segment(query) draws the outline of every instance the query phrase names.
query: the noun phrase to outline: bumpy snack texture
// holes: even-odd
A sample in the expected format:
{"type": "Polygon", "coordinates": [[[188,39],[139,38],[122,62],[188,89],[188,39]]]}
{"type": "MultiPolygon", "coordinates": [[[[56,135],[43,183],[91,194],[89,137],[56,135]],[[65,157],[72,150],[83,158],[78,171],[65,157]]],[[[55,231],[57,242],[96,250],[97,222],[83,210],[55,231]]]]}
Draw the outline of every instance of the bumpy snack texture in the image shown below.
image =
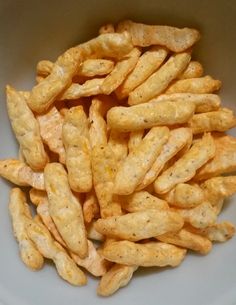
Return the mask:
{"type": "Polygon", "coordinates": [[[181,264],[190,250],[206,256],[217,243],[230,242],[236,231],[235,225],[224,219],[223,207],[236,192],[236,141],[232,130],[236,125],[236,117],[233,110],[224,106],[224,99],[219,96],[221,81],[210,75],[196,57],[193,49],[200,37],[198,30],[186,27],[180,28],[163,25],[150,25],[124,20],[117,24],[109,23],[100,25],[97,37],[70,48],[53,60],[41,59],[36,66],[35,84],[31,90],[18,90],[6,85],[6,96],[9,119],[18,144],[17,157],[3,157],[0,161],[0,176],[18,187],[10,191],[9,210],[14,234],[18,243],[20,257],[26,266],[33,270],[40,270],[48,259],[52,260],[59,276],[72,285],[81,286],[87,283],[87,272],[98,279],[97,294],[106,298],[129,284],[139,267],[152,267],[157,270],[161,267],[175,268],[181,264]]]}

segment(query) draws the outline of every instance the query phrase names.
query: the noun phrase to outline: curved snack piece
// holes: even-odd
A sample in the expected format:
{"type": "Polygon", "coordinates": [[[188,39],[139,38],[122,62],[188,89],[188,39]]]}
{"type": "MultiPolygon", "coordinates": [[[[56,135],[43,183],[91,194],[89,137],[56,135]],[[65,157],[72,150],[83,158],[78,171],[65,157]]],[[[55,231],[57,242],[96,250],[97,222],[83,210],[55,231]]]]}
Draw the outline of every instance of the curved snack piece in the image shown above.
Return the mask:
{"type": "Polygon", "coordinates": [[[109,296],[115,293],[118,289],[123,287],[127,285],[130,281],[133,275],[133,273],[139,268],[136,266],[129,266],[117,264],[116,264],[110,268],[108,272],[103,275],[99,283],[97,290],[97,294],[103,296],[109,296]]]}
{"type": "Polygon", "coordinates": [[[212,244],[210,240],[200,235],[196,234],[193,233],[184,228],[180,230],[180,231],[172,233],[167,233],[156,237],[159,241],[170,244],[173,244],[180,247],[192,250],[204,255],[208,254],[211,250],[212,248],[212,244]]]}
{"type": "Polygon", "coordinates": [[[169,209],[167,202],[157,197],[152,195],[146,191],[139,191],[141,192],[136,192],[123,198],[122,199],[122,208],[127,211],[131,213],[134,212],[143,211],[149,209],[158,209],[165,210],[169,209]]]}
{"type": "Polygon", "coordinates": [[[51,151],[57,153],[59,156],[59,161],[64,164],[65,164],[65,151],[62,140],[62,132],[63,118],[59,111],[58,111],[56,107],[52,107],[47,113],[39,115],[36,117],[39,124],[40,130],[40,134],[42,138],[42,139],[48,146],[51,151]]]}
{"type": "Polygon", "coordinates": [[[70,86],[63,94],[60,98],[62,100],[78,99],[78,98],[91,96],[94,95],[102,94],[103,92],[101,89],[101,87],[104,81],[104,78],[93,78],[95,79],[90,79],[86,81],[81,85],[76,83],[71,84],[70,86]]]}
{"type": "Polygon", "coordinates": [[[104,59],[88,59],[84,61],[79,68],[78,75],[88,77],[102,76],[108,74],[112,71],[114,67],[114,63],[112,60],[104,59]]]}
{"type": "Polygon", "coordinates": [[[169,244],[158,242],[148,242],[143,244],[139,244],[129,241],[116,241],[118,242],[113,242],[105,246],[102,250],[102,255],[108,260],[120,264],[129,265],[133,266],[134,264],[145,267],[156,266],[160,267],[169,266],[176,267],[181,263],[185,256],[187,251],[185,250],[169,244]]]}
{"type": "Polygon", "coordinates": [[[44,175],[45,173],[45,185],[48,196],[49,202],[49,212],[58,230],[69,249],[80,256],[82,258],[86,257],[88,252],[88,248],[86,234],[83,217],[82,209],[80,203],[77,198],[73,195],[70,189],[66,172],[64,168],[61,164],[57,163],[49,163],[45,168],[44,175]]]}
{"type": "Polygon", "coordinates": [[[128,152],[128,134],[126,133],[121,133],[115,130],[111,130],[108,142],[108,144],[112,150],[114,154],[117,161],[118,166],[120,165],[127,156],[128,152]]]}
{"type": "Polygon", "coordinates": [[[103,57],[120,58],[131,51],[133,47],[131,41],[130,35],[127,33],[117,34],[119,33],[114,33],[110,34],[103,34],[89,41],[68,50],[58,58],[54,65],[50,75],[47,76],[44,80],[34,87],[30,95],[28,106],[34,111],[40,113],[46,111],[55,100],[59,94],[60,94],[72,83],[72,78],[76,75],[81,63],[87,59],[93,57],[101,58],[103,57]]]}
{"type": "Polygon", "coordinates": [[[167,94],[180,93],[195,93],[202,94],[211,93],[217,91],[221,88],[221,82],[222,81],[213,79],[212,77],[207,75],[207,76],[202,77],[198,78],[192,78],[180,80],[177,81],[173,84],[169,86],[165,93],[167,94]]]}
{"type": "Polygon", "coordinates": [[[114,180],[117,170],[117,162],[114,154],[109,145],[96,145],[92,150],[92,160],[93,182],[94,186],[100,207],[100,213],[102,218],[105,218],[109,216],[118,215],[122,214],[121,207],[119,202],[115,195],[113,195],[114,187],[114,180]]]}
{"type": "Polygon", "coordinates": [[[216,149],[214,141],[211,135],[208,133],[203,136],[201,140],[192,145],[192,147],[178,160],[169,168],[165,171],[155,180],[154,185],[155,192],[160,194],[165,193],[171,190],[176,184],[188,181],[195,176],[197,170],[209,160],[214,157],[216,149]]]}
{"type": "Polygon", "coordinates": [[[63,142],[65,146],[66,154],[66,165],[68,172],[68,178],[70,186],[74,192],[87,192],[91,190],[92,186],[92,175],[90,155],[89,130],[87,117],[81,105],[76,107],[72,107],[68,112],[65,117],[63,126],[62,131],[63,142]]]}
{"type": "Polygon", "coordinates": [[[71,259],[67,253],[61,245],[55,241],[53,239],[46,227],[41,223],[37,221],[29,220],[27,223],[27,232],[29,235],[31,240],[35,243],[37,247],[40,252],[44,257],[52,260],[55,264],[58,274],[65,280],[71,284],[77,286],[86,285],[87,281],[85,274],[76,266],[75,262],[71,259]]]}
{"type": "Polygon", "coordinates": [[[103,117],[103,102],[101,99],[97,98],[93,98],[91,105],[89,109],[89,120],[90,124],[89,133],[89,137],[91,148],[93,148],[97,145],[106,145],[107,143],[107,127],[106,122],[103,117]]]}
{"type": "Polygon", "coordinates": [[[130,133],[130,137],[128,143],[128,147],[129,153],[130,153],[136,149],[142,141],[144,133],[144,130],[138,130],[140,131],[135,131],[130,133]]]}
{"type": "Polygon", "coordinates": [[[183,218],[177,213],[166,210],[151,209],[132,213],[125,214],[127,215],[109,217],[105,219],[99,219],[95,224],[95,229],[102,234],[112,238],[125,239],[132,241],[137,241],[143,239],[154,237],[168,232],[172,232],[177,231],[181,229],[183,225],[183,218]]]}
{"type": "Polygon", "coordinates": [[[189,122],[189,127],[193,130],[193,134],[197,134],[205,132],[217,131],[221,132],[226,131],[236,126],[236,118],[234,115],[233,111],[227,108],[222,108],[217,111],[215,111],[204,113],[196,114],[191,118],[189,122]]]}
{"type": "Polygon", "coordinates": [[[206,237],[213,242],[224,242],[228,240],[234,236],[235,234],[235,226],[231,223],[227,221],[225,221],[223,222],[214,224],[206,228],[202,229],[198,229],[191,227],[190,230],[191,230],[197,234],[200,234],[206,237]]]}
{"type": "Polygon", "coordinates": [[[169,49],[174,52],[181,52],[189,48],[197,42],[200,38],[200,33],[196,29],[186,28],[181,29],[169,26],[152,25],[148,25],[140,23],[136,23],[129,20],[124,20],[118,24],[116,31],[119,32],[128,31],[131,35],[132,41],[134,45],[145,47],[152,45],[160,45],[165,46],[169,49]]]}
{"type": "Polygon", "coordinates": [[[9,211],[12,219],[12,224],[15,236],[19,244],[20,255],[22,260],[26,266],[33,270],[40,270],[43,266],[44,260],[41,254],[37,249],[33,242],[29,238],[27,231],[27,222],[31,217],[30,211],[28,206],[26,202],[26,197],[24,193],[18,188],[13,188],[10,193],[9,211]]]}
{"type": "Polygon", "coordinates": [[[236,191],[236,176],[227,176],[225,177],[216,177],[209,179],[205,181],[200,185],[205,195],[205,197],[212,205],[213,206],[217,205],[219,201],[219,199],[224,199],[224,198],[232,196],[236,191]]]}
{"type": "Polygon", "coordinates": [[[88,255],[86,258],[82,259],[77,255],[71,252],[70,254],[72,258],[75,262],[78,265],[85,268],[85,269],[93,275],[99,277],[99,276],[103,276],[107,271],[108,266],[109,264],[98,252],[92,242],[88,240],[88,255]]]}
{"type": "Polygon", "coordinates": [[[11,123],[14,132],[17,140],[19,142],[20,148],[27,162],[31,168],[35,170],[39,170],[43,169],[48,161],[48,158],[44,149],[43,143],[40,134],[39,126],[37,121],[34,116],[27,104],[25,97],[10,86],[6,86],[7,101],[7,105],[8,113],[11,123]]]}
{"type": "Polygon", "coordinates": [[[172,102],[183,101],[190,102],[194,103],[196,107],[195,112],[198,113],[214,111],[219,109],[221,102],[220,98],[218,95],[214,94],[206,94],[186,93],[173,93],[171,94],[163,94],[152,100],[149,102],[160,102],[167,101],[172,102]]]}
{"type": "Polygon", "coordinates": [[[203,68],[203,67],[200,62],[195,61],[191,61],[183,72],[178,78],[181,79],[197,78],[202,76],[204,71],[203,68]]]}
{"type": "Polygon", "coordinates": [[[92,220],[96,218],[99,218],[100,214],[100,210],[98,201],[95,193],[94,190],[92,190],[86,194],[86,196],[85,200],[83,204],[83,209],[84,221],[87,223],[91,223],[92,220]]]}
{"type": "Polygon", "coordinates": [[[16,159],[6,159],[4,160],[0,160],[0,176],[19,186],[31,186],[39,190],[45,190],[44,181],[44,174],[41,172],[35,172],[26,164],[16,159]]]}
{"type": "Polygon", "coordinates": [[[43,199],[43,201],[38,204],[37,208],[37,212],[41,219],[43,223],[47,228],[50,232],[56,241],[60,243],[62,246],[66,247],[66,245],[56,227],[50,215],[49,210],[49,205],[47,197],[43,199]]]}
{"type": "Polygon", "coordinates": [[[203,202],[206,198],[204,193],[200,186],[197,184],[178,183],[172,190],[167,193],[162,195],[162,198],[168,202],[171,205],[181,208],[191,208],[195,207],[203,202]]]}
{"type": "Polygon", "coordinates": [[[192,139],[192,134],[191,129],[187,128],[178,128],[170,131],[169,137],[168,141],[164,145],[160,153],[156,159],[152,166],[145,175],[141,183],[138,185],[137,190],[140,190],[151,184],[158,176],[159,174],[162,170],[167,162],[176,155],[179,151],[185,147],[188,142],[192,139]]]}
{"type": "MultiPolygon", "coordinates": [[[[89,77],[100,76],[105,75],[111,72],[114,66],[114,62],[110,60],[106,59],[86,59],[80,66],[77,75],[82,76],[89,77]]],[[[53,68],[54,63],[48,60],[43,60],[39,62],[38,63],[36,69],[37,70],[37,74],[41,76],[48,76],[51,72],[53,68]]]]}
{"type": "Polygon", "coordinates": [[[217,176],[221,175],[219,174],[234,172],[236,169],[236,138],[232,137],[233,136],[225,135],[224,134],[219,136],[214,137],[214,140],[216,148],[216,152],[214,157],[198,170],[196,175],[193,180],[205,180],[212,177],[217,176]]]}
{"type": "Polygon", "coordinates": [[[191,58],[191,54],[187,53],[182,53],[176,54],[170,57],[166,63],[164,64],[155,72],[143,83],[135,89],[129,95],[128,104],[133,105],[147,102],[151,99],[160,94],[169,86],[169,84],[181,74],[187,66],[191,58]]]}
{"type": "Polygon", "coordinates": [[[190,223],[193,227],[198,228],[205,228],[215,223],[217,218],[217,214],[216,214],[215,210],[209,202],[204,202],[194,208],[188,209],[171,209],[183,217],[185,222],[190,223]]]}
{"type": "Polygon", "coordinates": [[[126,54],[126,56],[119,61],[117,63],[114,68],[111,72],[105,79],[101,86],[101,89],[103,93],[109,95],[121,85],[129,73],[133,70],[136,65],[138,60],[141,53],[141,52],[138,48],[134,48],[130,53],[126,54]]]}
{"type": "Polygon", "coordinates": [[[157,126],[182,124],[188,122],[194,113],[195,107],[194,103],[186,101],[178,101],[174,103],[165,101],[166,102],[151,102],[133,106],[129,107],[124,107],[120,106],[114,107],[108,111],[107,116],[107,123],[110,128],[125,132],[132,131],[137,131],[157,126]]]}
{"type": "Polygon", "coordinates": [[[117,172],[114,183],[114,193],[121,195],[127,195],[131,194],[140,183],[147,172],[153,164],[155,160],[160,153],[163,146],[167,141],[169,136],[169,129],[166,127],[153,127],[146,135],[138,147],[132,152],[131,152],[123,162],[117,172]]]}
{"type": "Polygon", "coordinates": [[[117,90],[116,94],[120,100],[128,96],[130,92],[140,85],[159,68],[164,61],[168,53],[168,51],[164,48],[162,48],[158,46],[154,46],[140,56],[136,65],[132,72],[129,74],[125,80],[117,90]]]}

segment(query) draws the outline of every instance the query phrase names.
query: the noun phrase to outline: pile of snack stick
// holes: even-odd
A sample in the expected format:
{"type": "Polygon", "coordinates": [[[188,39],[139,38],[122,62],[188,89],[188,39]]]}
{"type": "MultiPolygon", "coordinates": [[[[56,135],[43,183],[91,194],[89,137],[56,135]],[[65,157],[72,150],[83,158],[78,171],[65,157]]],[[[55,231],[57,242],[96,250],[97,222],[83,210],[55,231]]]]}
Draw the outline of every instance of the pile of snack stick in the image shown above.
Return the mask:
{"type": "Polygon", "coordinates": [[[97,290],[98,295],[108,296],[129,283],[134,272],[140,267],[151,267],[178,266],[190,250],[205,255],[211,251],[213,242],[225,242],[235,234],[235,226],[227,221],[217,221],[225,200],[236,192],[236,176],[228,175],[236,170],[236,138],[224,133],[236,125],[236,117],[231,109],[223,107],[220,96],[215,93],[221,88],[221,82],[204,73],[203,66],[191,56],[193,46],[201,37],[196,29],[146,25],[129,21],[122,21],[116,26],[109,24],[102,26],[97,37],[67,50],[54,61],[44,60],[37,63],[36,85],[29,91],[19,91],[8,85],[6,89],[8,115],[19,146],[19,156],[15,159],[0,160],[0,175],[17,186],[10,191],[9,208],[14,234],[19,244],[20,257],[26,266],[34,270],[42,269],[44,258],[52,259],[59,275],[73,285],[84,285],[87,281],[87,272],[100,279],[97,290]],[[36,209],[36,217],[31,214],[31,205],[36,209]]]}

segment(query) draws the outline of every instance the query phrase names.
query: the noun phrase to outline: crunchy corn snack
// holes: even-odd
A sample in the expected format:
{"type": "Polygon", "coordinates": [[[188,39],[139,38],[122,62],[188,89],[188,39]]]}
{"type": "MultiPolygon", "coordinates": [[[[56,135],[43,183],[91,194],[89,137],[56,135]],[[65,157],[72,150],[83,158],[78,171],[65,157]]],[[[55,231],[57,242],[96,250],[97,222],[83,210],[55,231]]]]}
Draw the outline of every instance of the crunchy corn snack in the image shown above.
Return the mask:
{"type": "Polygon", "coordinates": [[[19,244],[21,258],[30,269],[37,270],[43,266],[44,257],[53,261],[60,276],[70,284],[80,286],[86,284],[87,278],[81,268],[95,277],[100,277],[97,293],[102,296],[109,296],[128,284],[139,267],[179,267],[189,249],[205,256],[210,252],[215,242],[225,242],[235,235],[235,227],[230,221],[219,221],[218,217],[229,197],[236,193],[236,175],[231,174],[236,170],[236,138],[225,133],[236,125],[236,118],[232,110],[224,106],[218,93],[222,82],[205,73],[202,64],[194,59],[193,45],[201,38],[196,29],[156,25],[147,25],[126,20],[116,24],[108,23],[99,28],[99,36],[67,50],[53,62],[49,60],[39,60],[36,69],[35,86],[30,90],[17,91],[10,86],[6,86],[8,114],[19,145],[16,158],[0,160],[0,176],[23,188],[24,194],[18,187],[11,190],[9,207],[14,233],[19,244]],[[28,195],[30,199],[30,206],[25,202],[28,195]],[[32,220],[31,211],[35,215],[32,220]]]}
{"type": "Polygon", "coordinates": [[[42,170],[48,161],[48,158],[44,149],[43,143],[40,134],[39,125],[37,121],[32,112],[28,106],[25,98],[22,94],[11,87],[7,85],[6,89],[7,99],[7,105],[8,113],[11,123],[13,130],[20,145],[21,150],[28,164],[35,170],[42,170]]]}

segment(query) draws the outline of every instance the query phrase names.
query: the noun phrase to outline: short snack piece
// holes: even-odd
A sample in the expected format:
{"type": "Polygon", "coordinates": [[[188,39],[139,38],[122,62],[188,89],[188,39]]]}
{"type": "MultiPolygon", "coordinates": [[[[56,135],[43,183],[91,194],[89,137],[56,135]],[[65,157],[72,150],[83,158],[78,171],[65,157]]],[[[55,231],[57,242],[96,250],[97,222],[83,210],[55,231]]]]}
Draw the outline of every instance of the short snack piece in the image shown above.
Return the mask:
{"type": "Polygon", "coordinates": [[[193,227],[198,228],[205,228],[215,223],[217,218],[217,214],[216,214],[215,210],[209,202],[205,201],[199,205],[194,208],[188,209],[171,209],[183,217],[185,222],[186,222],[192,225],[193,227]]]}
{"type": "Polygon", "coordinates": [[[214,242],[224,242],[228,240],[234,236],[235,234],[235,227],[232,223],[225,221],[223,222],[214,224],[202,229],[197,229],[192,227],[188,229],[196,233],[196,234],[200,234],[206,237],[210,240],[214,242]]]}
{"type": "Polygon", "coordinates": [[[146,173],[150,168],[159,154],[164,144],[167,142],[169,134],[169,129],[166,127],[153,127],[147,134],[142,141],[138,147],[132,152],[128,156],[123,162],[118,170],[115,178],[114,187],[114,193],[121,195],[128,195],[132,193],[135,189],[141,182],[146,173]]]}
{"type": "Polygon", "coordinates": [[[148,210],[131,213],[125,214],[127,215],[109,217],[105,219],[100,219],[96,222],[95,227],[97,231],[104,235],[114,238],[122,239],[126,239],[132,241],[137,241],[143,239],[154,237],[168,232],[173,232],[177,231],[182,228],[183,224],[183,218],[177,213],[166,210],[154,209],[150,209],[148,210]]]}
{"type": "Polygon", "coordinates": [[[176,267],[181,263],[184,258],[186,254],[186,250],[177,247],[169,244],[156,242],[150,242],[142,244],[138,244],[130,241],[116,241],[118,242],[113,242],[104,247],[102,251],[102,255],[108,260],[115,262],[119,264],[130,265],[134,265],[146,267],[155,266],[161,267],[168,266],[176,267]]]}
{"type": "Polygon", "coordinates": [[[188,65],[187,67],[179,77],[179,79],[185,79],[201,77],[202,76],[204,71],[203,72],[203,67],[200,62],[195,61],[191,61],[188,65]]]}
{"type": "Polygon", "coordinates": [[[184,228],[180,230],[180,231],[172,233],[168,233],[155,237],[160,241],[166,243],[171,244],[195,251],[205,255],[209,253],[211,251],[212,247],[212,243],[207,238],[197,234],[191,232],[184,228]]]}
{"type": "Polygon", "coordinates": [[[215,146],[213,138],[210,134],[205,134],[200,141],[196,142],[179,160],[174,163],[174,165],[169,168],[160,175],[156,180],[154,184],[155,191],[160,194],[165,193],[171,190],[176,184],[188,181],[193,178],[195,174],[197,169],[198,169],[203,165],[210,159],[214,157],[215,153],[215,146]]]}
{"type": "Polygon", "coordinates": [[[42,170],[48,161],[48,158],[44,149],[43,143],[40,134],[39,124],[28,106],[25,98],[22,94],[11,87],[7,86],[6,88],[8,113],[11,123],[13,130],[20,145],[21,150],[27,162],[33,170],[42,170]]]}
{"type": "Polygon", "coordinates": [[[179,80],[177,81],[168,88],[165,93],[167,94],[180,93],[196,93],[201,94],[212,93],[220,89],[221,85],[221,81],[213,79],[211,76],[206,76],[199,78],[195,78],[179,80]]]}
{"type": "Polygon", "coordinates": [[[152,195],[146,191],[139,191],[141,192],[136,192],[132,194],[121,199],[122,204],[122,208],[127,211],[132,213],[133,212],[143,211],[149,209],[160,209],[167,210],[169,207],[166,201],[162,200],[157,197],[152,195]]]}
{"type": "Polygon", "coordinates": [[[224,199],[233,195],[236,191],[236,176],[228,176],[224,177],[214,177],[209,179],[205,181],[200,185],[203,191],[205,196],[207,199],[212,205],[212,206],[216,206],[218,204],[219,200],[220,199],[224,199]]]}
{"type": "Polygon", "coordinates": [[[6,179],[17,185],[22,186],[31,186],[39,190],[43,190],[45,189],[44,182],[44,176],[43,172],[36,172],[31,169],[27,164],[16,159],[6,159],[4,160],[0,160],[0,176],[1,176],[6,179]]]}
{"type": "Polygon", "coordinates": [[[191,118],[189,122],[189,127],[193,130],[193,134],[197,134],[206,132],[217,131],[221,132],[226,131],[236,126],[236,118],[234,115],[233,111],[227,108],[222,108],[217,111],[208,112],[204,113],[196,114],[191,118]]]}
{"type": "Polygon", "coordinates": [[[42,139],[48,146],[51,151],[57,153],[59,156],[59,161],[64,164],[65,162],[65,150],[62,141],[62,132],[63,118],[59,111],[58,111],[56,107],[52,107],[47,113],[39,115],[36,117],[38,121],[40,129],[40,134],[42,138],[42,139]]]}
{"type": "Polygon", "coordinates": [[[82,84],[81,85],[76,83],[71,84],[71,85],[63,94],[60,98],[62,100],[69,100],[78,99],[78,98],[91,96],[101,94],[103,93],[101,89],[102,83],[103,85],[104,79],[102,78],[93,78],[95,79],[90,79],[85,82],[82,84]]]}
{"type": "Polygon", "coordinates": [[[65,146],[66,154],[66,165],[68,172],[68,177],[70,186],[73,191],[80,192],[87,192],[91,190],[92,186],[92,176],[90,154],[89,132],[88,121],[87,117],[81,105],[76,107],[72,107],[68,112],[65,117],[62,132],[63,138],[63,142],[65,146]]]}
{"type": "Polygon", "coordinates": [[[97,291],[98,295],[105,296],[109,296],[116,292],[118,289],[123,287],[127,285],[130,281],[132,277],[134,272],[136,271],[138,267],[136,266],[129,266],[117,264],[115,264],[115,265],[111,267],[107,273],[103,275],[98,286],[97,291]]]}
{"type": "Polygon", "coordinates": [[[117,199],[113,194],[114,190],[114,180],[117,170],[117,161],[115,156],[110,146],[106,145],[96,145],[92,150],[92,160],[93,182],[94,186],[100,207],[100,213],[102,218],[105,218],[109,216],[118,215],[122,214],[120,203],[117,199]]]}
{"type": "Polygon", "coordinates": [[[233,136],[225,135],[224,134],[219,136],[214,137],[215,147],[216,145],[216,151],[215,156],[198,170],[195,177],[194,178],[195,181],[208,179],[209,178],[217,176],[221,174],[233,172],[236,170],[236,140],[233,136]]]}
{"type": "Polygon", "coordinates": [[[163,194],[162,197],[165,200],[171,205],[181,208],[191,208],[195,207],[200,204],[205,200],[205,195],[203,191],[199,185],[197,184],[178,183],[172,190],[167,193],[163,194]]]}
{"type": "Polygon", "coordinates": [[[91,148],[92,148],[97,145],[106,145],[107,143],[107,129],[106,122],[103,117],[103,102],[102,100],[98,98],[94,98],[89,109],[89,120],[90,124],[89,133],[89,137],[91,148]]]}

